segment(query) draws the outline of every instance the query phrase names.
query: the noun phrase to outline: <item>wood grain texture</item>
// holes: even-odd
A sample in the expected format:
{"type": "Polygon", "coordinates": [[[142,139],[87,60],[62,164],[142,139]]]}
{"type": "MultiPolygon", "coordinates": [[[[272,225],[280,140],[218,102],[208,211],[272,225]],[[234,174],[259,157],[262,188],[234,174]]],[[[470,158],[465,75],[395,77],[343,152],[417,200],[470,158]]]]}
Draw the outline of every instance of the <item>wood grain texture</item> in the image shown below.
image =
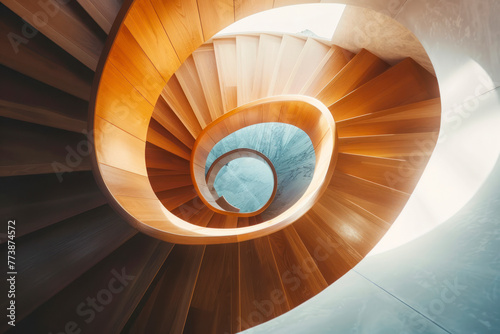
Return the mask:
{"type": "Polygon", "coordinates": [[[190,223],[198,226],[205,227],[206,227],[211,219],[211,217],[215,214],[212,210],[205,206],[204,207],[190,218],[190,223]]]}
{"type": "Polygon", "coordinates": [[[336,235],[323,220],[323,219],[311,210],[303,216],[293,225],[315,262],[325,280],[329,285],[333,283],[356,265],[362,258],[352,247],[341,238],[336,235]]]}
{"type": "MultiPolygon", "coordinates": [[[[98,90],[98,96],[96,102],[96,116],[101,118],[113,125],[143,141],[146,141],[147,130],[147,126],[153,110],[153,106],[126,78],[112,63],[108,63],[102,76],[98,90]]],[[[100,131],[96,124],[94,124],[95,132],[100,131]]]]}
{"type": "Polygon", "coordinates": [[[232,39],[215,39],[213,42],[217,66],[219,80],[224,112],[227,112],[233,109],[237,106],[237,79],[236,42],[234,38],[232,39]]]}
{"type": "Polygon", "coordinates": [[[203,88],[198,74],[196,65],[193,57],[189,56],[175,74],[192,109],[202,129],[205,127],[212,121],[212,119],[205,96],[203,92],[203,88]]]}
{"type": "Polygon", "coordinates": [[[397,159],[385,158],[345,153],[339,153],[336,168],[338,171],[389,187],[411,194],[413,191],[423,171],[405,160],[401,159],[397,159]]]}
{"type": "MultiPolygon", "coordinates": [[[[408,133],[389,135],[361,136],[357,137],[347,137],[339,138],[339,152],[389,158],[402,159],[414,157],[418,160],[421,160],[420,157],[429,157],[434,149],[438,134],[433,132],[431,133],[408,133]]],[[[421,163],[412,163],[416,167],[421,165],[421,163]]]]}
{"type": "Polygon", "coordinates": [[[236,51],[237,73],[237,105],[239,106],[249,102],[252,100],[252,93],[256,68],[257,54],[259,46],[259,36],[236,36],[236,51]]]}
{"type": "Polygon", "coordinates": [[[189,161],[179,157],[163,149],[148,142],[146,145],[146,149],[145,153],[146,159],[146,164],[148,168],[156,168],[170,170],[182,171],[186,172],[189,171],[189,161]]]}
{"type": "Polygon", "coordinates": [[[187,334],[204,333],[210,334],[229,333],[237,333],[236,323],[239,316],[239,289],[238,244],[228,244],[226,245],[210,245],[206,247],[205,253],[190,307],[185,327],[183,333],[187,334]]]}
{"type": "Polygon", "coordinates": [[[215,1],[209,0],[199,0],[197,1],[205,41],[209,39],[218,32],[231,24],[235,21],[234,6],[234,0],[219,0],[215,1]]]}
{"type": "Polygon", "coordinates": [[[94,74],[92,70],[88,68],[63,50],[41,33],[35,33],[34,30],[26,29],[26,33],[32,38],[28,39],[23,37],[24,21],[3,5],[0,5],[0,34],[6,38],[0,39],[0,48],[2,52],[0,55],[0,63],[12,69],[37,80],[75,96],[88,101],[90,97],[92,81],[94,74]]]}
{"type": "MultiPolygon", "coordinates": [[[[16,240],[18,258],[16,262],[16,267],[18,274],[16,281],[17,288],[16,295],[16,319],[22,319],[56,294],[120,246],[137,232],[122,220],[111,208],[106,205],[78,215],[33,234],[30,234],[16,240]]],[[[7,307],[7,299],[2,299],[2,307],[7,307]]],[[[7,248],[3,247],[2,252],[7,257],[7,248]]]]}
{"type": "Polygon", "coordinates": [[[157,193],[158,198],[165,207],[170,211],[191,200],[198,196],[192,185],[188,185],[174,189],[165,190],[157,193]]]}
{"type": "Polygon", "coordinates": [[[337,191],[345,198],[385,221],[391,224],[397,217],[408,200],[409,195],[400,191],[393,189],[362,179],[336,171],[328,188],[337,191]]]}
{"type": "Polygon", "coordinates": [[[351,92],[379,75],[389,68],[388,64],[365,49],[362,49],[347,65],[343,67],[341,71],[326,85],[316,97],[328,107],[351,92]]]}
{"type": "Polygon", "coordinates": [[[129,30],[163,78],[167,82],[181,64],[181,62],[157,14],[156,9],[150,1],[137,1],[130,9],[123,23],[129,30]]]}
{"type": "Polygon", "coordinates": [[[105,204],[106,200],[98,188],[90,171],[85,172],[75,172],[64,175],[63,182],[59,182],[58,178],[53,174],[34,175],[0,178],[0,187],[2,191],[0,198],[0,214],[4,217],[13,217],[20,223],[16,227],[16,237],[18,238],[92,209],[105,204]]]}
{"type": "Polygon", "coordinates": [[[401,62],[357,89],[353,93],[346,96],[334,104],[329,108],[337,121],[354,117],[403,105],[439,97],[439,91],[436,78],[411,59],[407,58],[401,62]]]}
{"type": "Polygon", "coordinates": [[[168,104],[172,110],[181,121],[195,139],[199,134],[203,128],[199,121],[182,88],[176,76],[173,76],[168,82],[162,91],[161,95],[168,104]]]}
{"type": "Polygon", "coordinates": [[[274,0],[234,0],[235,14],[235,20],[237,21],[243,18],[253,14],[273,8],[274,0]]]}
{"type": "Polygon", "coordinates": [[[297,61],[288,81],[283,91],[286,94],[297,94],[303,90],[305,84],[310,80],[311,75],[315,73],[315,70],[329,52],[331,48],[327,45],[311,38],[308,38],[297,61]]]}
{"type": "Polygon", "coordinates": [[[270,87],[273,73],[280,51],[282,40],[282,36],[277,36],[265,34],[261,34],[255,69],[255,73],[252,94],[252,99],[254,100],[266,97],[270,87]]]}
{"type": "Polygon", "coordinates": [[[144,235],[140,234],[131,239],[118,249],[85,273],[53,298],[39,308],[24,321],[15,326],[25,333],[42,331],[55,333],[68,328],[67,321],[74,321],[76,326],[86,332],[96,332],[116,333],[120,332],[138,304],[172,248],[171,244],[156,240],[144,235]],[[75,318],[75,309],[78,307],[82,315],[75,318]],[[91,304],[94,299],[96,310],[91,304]],[[111,293],[111,299],[107,292],[111,293]]]}
{"type": "Polygon", "coordinates": [[[74,2],[57,3],[52,2],[48,3],[22,0],[7,0],[2,2],[18,15],[66,51],[92,70],[96,69],[98,60],[104,46],[105,34],[80,6],[74,2]]]}
{"type": "Polygon", "coordinates": [[[313,73],[311,73],[310,78],[304,85],[300,93],[309,96],[316,96],[337,74],[354,56],[353,54],[337,46],[333,45],[330,50],[324,58],[318,65],[313,73]]]}
{"type": "Polygon", "coordinates": [[[297,63],[297,62],[306,42],[304,39],[287,35],[282,37],[282,42],[272,77],[268,93],[268,96],[283,94],[290,78],[293,69],[297,63]]]}
{"type": "Polygon", "coordinates": [[[162,333],[182,333],[188,314],[191,301],[197,280],[205,249],[205,246],[197,246],[175,245],[165,262],[162,269],[162,274],[155,286],[149,289],[153,289],[149,298],[144,305],[142,310],[130,328],[129,333],[161,332],[162,333]]]}
{"type": "Polygon", "coordinates": [[[269,236],[270,241],[277,266],[286,294],[291,309],[299,305],[317,294],[327,287],[327,283],[323,277],[316,264],[293,226],[290,226],[269,236]]]}
{"type": "Polygon", "coordinates": [[[207,227],[214,228],[235,228],[237,227],[237,223],[238,217],[234,216],[225,215],[217,213],[215,213],[211,218],[208,224],[207,223],[207,227]]]}
{"type": "Polygon", "coordinates": [[[147,137],[147,141],[161,148],[178,156],[187,160],[190,160],[191,149],[186,146],[172,134],[167,130],[159,123],[155,119],[151,119],[150,125],[148,131],[147,137]]]}
{"type": "Polygon", "coordinates": [[[340,137],[345,137],[375,135],[388,134],[415,133],[430,133],[439,131],[441,116],[441,100],[437,98],[401,106],[360,116],[347,120],[337,122],[337,129],[340,137]]]}
{"type": "Polygon", "coordinates": [[[57,128],[70,131],[81,132],[87,129],[87,122],[88,102],[77,98],[3,66],[0,66],[0,85],[2,89],[0,92],[0,116],[57,128]]]}
{"type": "Polygon", "coordinates": [[[182,64],[204,41],[203,33],[201,25],[197,2],[196,0],[175,0],[169,1],[155,0],[151,0],[158,16],[182,64]]]}
{"type": "Polygon", "coordinates": [[[101,164],[99,166],[99,171],[106,180],[106,184],[112,193],[117,196],[125,196],[138,198],[157,199],[154,193],[151,189],[143,186],[149,184],[148,176],[137,174],[114,167],[101,164]]]}
{"type": "Polygon", "coordinates": [[[107,33],[109,33],[112,25],[122,5],[123,1],[121,0],[108,0],[104,1],[90,0],[77,0],[78,2],[87,12],[102,29],[107,33]]]}
{"type": "Polygon", "coordinates": [[[241,329],[244,330],[255,326],[266,321],[276,317],[288,311],[290,307],[282,284],[281,279],[273,254],[270,242],[268,236],[240,243],[240,285],[241,319],[241,329]]]}
{"type": "Polygon", "coordinates": [[[64,180],[64,175],[69,172],[90,170],[91,166],[89,157],[90,151],[90,145],[85,135],[68,131],[56,129],[6,118],[0,119],[0,129],[3,137],[0,146],[0,154],[2,157],[0,164],[0,176],[27,175],[36,174],[55,173],[59,176],[53,175],[57,179],[64,180]]]}
{"type": "Polygon", "coordinates": [[[97,162],[145,176],[147,176],[146,167],[146,162],[142,159],[138,159],[138,157],[144,156],[145,148],[145,142],[115,126],[98,116],[94,119],[94,130],[95,146],[97,162]]]}
{"type": "Polygon", "coordinates": [[[172,134],[187,147],[191,149],[194,145],[195,139],[193,136],[173,111],[165,100],[161,95],[157,102],[153,113],[152,118],[159,123],[168,131],[172,134]]]}
{"type": "Polygon", "coordinates": [[[205,99],[209,110],[212,121],[223,115],[224,111],[222,100],[216,60],[213,44],[209,44],[201,47],[194,52],[192,56],[193,56],[205,99]]]}
{"type": "Polygon", "coordinates": [[[273,7],[276,8],[284,6],[294,5],[310,3],[318,3],[322,1],[318,0],[275,0],[274,3],[273,7]]]}
{"type": "Polygon", "coordinates": [[[113,65],[127,80],[151,105],[155,104],[161,91],[166,83],[154,65],[129,30],[126,25],[122,25],[116,37],[114,42],[112,51],[107,58],[107,62],[113,65]]]}
{"type": "Polygon", "coordinates": [[[184,175],[168,175],[152,176],[148,176],[154,191],[156,192],[160,192],[165,190],[169,190],[192,185],[191,177],[188,173],[184,175]]]}
{"type": "Polygon", "coordinates": [[[199,197],[196,197],[191,200],[185,203],[171,211],[173,214],[182,219],[188,221],[190,221],[191,216],[192,217],[206,207],[203,203],[199,197]]]}
{"type": "Polygon", "coordinates": [[[375,246],[391,226],[390,224],[374,215],[350,201],[334,190],[328,189],[311,211],[324,222],[328,225],[329,229],[333,231],[338,239],[353,249],[362,257],[366,256],[371,249],[375,246]]]}

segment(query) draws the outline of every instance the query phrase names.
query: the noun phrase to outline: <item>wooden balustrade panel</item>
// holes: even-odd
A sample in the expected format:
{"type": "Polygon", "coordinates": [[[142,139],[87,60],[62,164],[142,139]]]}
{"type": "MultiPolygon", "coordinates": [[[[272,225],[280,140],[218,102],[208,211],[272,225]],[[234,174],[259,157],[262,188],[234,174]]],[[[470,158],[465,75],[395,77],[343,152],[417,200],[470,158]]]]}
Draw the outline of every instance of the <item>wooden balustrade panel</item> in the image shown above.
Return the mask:
{"type": "Polygon", "coordinates": [[[197,0],[204,37],[205,41],[209,39],[219,31],[233,23],[235,19],[234,0],[219,0],[215,1],[211,0],[197,0]]]}

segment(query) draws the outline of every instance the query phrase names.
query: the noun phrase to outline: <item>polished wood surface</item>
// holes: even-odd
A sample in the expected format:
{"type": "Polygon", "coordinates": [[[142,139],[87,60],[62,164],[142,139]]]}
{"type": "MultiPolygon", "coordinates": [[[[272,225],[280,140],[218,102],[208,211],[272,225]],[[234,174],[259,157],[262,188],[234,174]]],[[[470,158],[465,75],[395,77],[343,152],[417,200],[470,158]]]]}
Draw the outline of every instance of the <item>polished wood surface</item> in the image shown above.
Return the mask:
{"type": "Polygon", "coordinates": [[[277,36],[266,34],[261,34],[260,37],[259,46],[256,63],[252,95],[252,100],[255,100],[266,97],[270,87],[273,71],[276,64],[281,46],[282,38],[281,36],[277,36]]]}
{"type": "Polygon", "coordinates": [[[176,137],[180,141],[186,146],[191,149],[194,145],[195,139],[188,129],[184,126],[182,122],[176,115],[169,106],[162,96],[160,96],[156,104],[152,115],[152,119],[153,119],[162,125],[163,129],[164,128],[176,137]]]}
{"type": "MultiPolygon", "coordinates": [[[[0,187],[2,191],[0,202],[0,214],[4,217],[14,217],[21,222],[16,228],[16,237],[21,237],[84,212],[105,204],[107,200],[100,192],[90,171],[66,173],[61,183],[55,174],[42,174],[0,178],[0,187]]],[[[6,238],[0,242],[7,242],[6,238]]]]}
{"type": "Polygon", "coordinates": [[[0,116],[57,128],[70,131],[81,132],[87,130],[87,117],[88,103],[71,95],[23,75],[4,66],[0,66],[0,85],[2,88],[0,91],[0,116]]]}
{"type": "Polygon", "coordinates": [[[87,12],[102,29],[107,33],[109,33],[112,25],[122,5],[122,1],[118,0],[108,0],[104,1],[92,0],[77,0],[78,2],[87,12]]]}
{"type": "MultiPolygon", "coordinates": [[[[18,258],[16,262],[16,267],[18,274],[16,281],[19,288],[16,292],[16,319],[22,319],[56,294],[120,246],[137,232],[122,220],[110,207],[106,205],[77,215],[36,233],[27,235],[16,240],[18,258]]],[[[2,299],[2,307],[6,307],[7,299],[2,299]]],[[[7,256],[7,248],[6,247],[3,255],[7,256]]]]}
{"type": "Polygon", "coordinates": [[[316,97],[328,107],[355,89],[366,83],[379,75],[389,68],[388,64],[368,51],[364,49],[355,56],[352,59],[321,91],[316,97]]]}
{"type": "Polygon", "coordinates": [[[2,145],[0,145],[0,154],[2,157],[0,164],[0,176],[26,175],[52,173],[57,173],[60,178],[64,179],[64,173],[75,171],[87,171],[91,169],[91,164],[89,156],[91,148],[86,136],[80,133],[76,133],[72,132],[6,118],[0,118],[0,130],[2,134],[2,145]],[[81,153],[77,153],[79,149],[81,153]]]}
{"type": "Polygon", "coordinates": [[[172,110],[181,121],[195,139],[199,134],[203,128],[203,127],[187,98],[177,77],[178,76],[172,76],[163,90],[161,94],[172,110]]]}
{"type": "Polygon", "coordinates": [[[165,262],[156,285],[151,287],[152,291],[138,316],[130,327],[129,333],[161,332],[162,333],[182,333],[186,321],[205,250],[205,246],[195,246],[175,245],[165,262]]]}
{"type": "Polygon", "coordinates": [[[237,326],[237,320],[240,316],[239,307],[239,289],[238,244],[228,244],[226,245],[208,245],[206,249],[191,303],[185,327],[183,333],[207,333],[211,334],[228,333],[234,333],[240,330],[237,326]]]}
{"type": "Polygon", "coordinates": [[[366,114],[420,101],[439,97],[439,92],[436,78],[411,59],[407,58],[367,83],[358,88],[355,92],[346,96],[335,103],[329,108],[337,121],[343,120],[366,114]]]}
{"type": "Polygon", "coordinates": [[[295,66],[285,87],[283,92],[286,94],[299,94],[302,90],[310,77],[311,77],[311,73],[314,73],[317,67],[322,65],[322,61],[330,50],[330,46],[327,45],[312,38],[308,38],[303,48],[295,66]]]}
{"type": "Polygon", "coordinates": [[[332,45],[330,50],[319,64],[316,69],[312,74],[299,93],[305,95],[312,96],[316,96],[337,74],[355,55],[337,46],[332,45]]]}
{"type": "Polygon", "coordinates": [[[201,127],[204,128],[213,120],[209,110],[201,82],[193,56],[189,56],[175,74],[184,93],[201,127]]]}
{"type": "Polygon", "coordinates": [[[346,120],[337,122],[337,128],[339,133],[339,137],[362,136],[388,134],[413,133],[430,133],[439,131],[441,115],[441,102],[439,98],[426,100],[367,114],[346,120]]]}
{"type": "Polygon", "coordinates": [[[278,58],[276,63],[267,96],[285,94],[285,88],[289,80],[293,70],[298,61],[306,42],[304,39],[287,35],[283,36],[281,46],[278,54],[278,58]]]}
{"type": "Polygon", "coordinates": [[[261,238],[240,243],[240,291],[241,313],[241,329],[244,330],[271,319],[288,311],[290,307],[280,276],[274,257],[270,242],[268,237],[261,238]],[[260,274],[255,275],[256,271],[260,274]]]}
{"type": "Polygon", "coordinates": [[[224,111],[221,94],[214,48],[213,44],[205,45],[196,50],[193,54],[194,61],[196,65],[196,69],[198,73],[202,87],[204,97],[207,103],[211,118],[212,121],[223,115],[224,111]]]}
{"type": "Polygon", "coordinates": [[[236,47],[236,43],[234,39],[215,39],[213,42],[216,59],[219,80],[224,112],[227,112],[237,107],[237,60],[236,56],[237,52],[236,47]]]}
{"type": "MultiPolygon", "coordinates": [[[[24,333],[33,333],[41,331],[54,333],[71,327],[90,332],[99,332],[116,333],[121,332],[129,318],[138,304],[172,248],[171,244],[161,242],[144,235],[139,234],[127,241],[119,248],[87,271],[21,322],[16,324],[16,329],[24,333]],[[112,299],[105,305],[108,294],[102,291],[112,292],[112,299]],[[75,307],[79,307],[82,316],[75,317],[75,307]],[[91,305],[96,305],[99,312],[91,305]],[[54,310],[58,310],[55,317],[54,310]],[[93,299],[95,304],[91,304],[93,299]]],[[[113,239],[109,237],[108,242],[113,239]]]]}
{"type": "Polygon", "coordinates": [[[299,235],[292,225],[269,236],[270,241],[277,266],[290,307],[294,308],[317,294],[327,287],[327,283],[318,268],[311,255],[305,246],[299,235]]]}
{"type": "Polygon", "coordinates": [[[240,106],[252,101],[252,93],[256,68],[257,56],[260,38],[257,36],[246,36],[237,36],[236,40],[237,80],[237,105],[240,106]]]}
{"type": "Polygon", "coordinates": [[[147,135],[147,141],[152,144],[165,150],[187,160],[190,160],[191,149],[186,146],[180,141],[171,133],[167,130],[158,122],[152,118],[149,127],[147,135]]]}

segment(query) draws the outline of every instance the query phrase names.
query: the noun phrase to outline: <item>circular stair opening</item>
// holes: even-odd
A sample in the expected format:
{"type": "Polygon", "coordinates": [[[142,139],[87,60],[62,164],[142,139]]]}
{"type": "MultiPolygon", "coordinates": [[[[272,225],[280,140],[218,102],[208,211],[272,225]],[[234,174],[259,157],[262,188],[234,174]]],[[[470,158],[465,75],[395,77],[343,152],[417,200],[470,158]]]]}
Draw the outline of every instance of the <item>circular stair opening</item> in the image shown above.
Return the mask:
{"type": "Polygon", "coordinates": [[[231,161],[222,167],[215,179],[214,187],[219,196],[223,197],[233,206],[239,209],[239,212],[253,212],[258,210],[267,203],[273,192],[274,184],[274,180],[273,173],[269,165],[262,161],[251,157],[243,157],[231,161]]]}

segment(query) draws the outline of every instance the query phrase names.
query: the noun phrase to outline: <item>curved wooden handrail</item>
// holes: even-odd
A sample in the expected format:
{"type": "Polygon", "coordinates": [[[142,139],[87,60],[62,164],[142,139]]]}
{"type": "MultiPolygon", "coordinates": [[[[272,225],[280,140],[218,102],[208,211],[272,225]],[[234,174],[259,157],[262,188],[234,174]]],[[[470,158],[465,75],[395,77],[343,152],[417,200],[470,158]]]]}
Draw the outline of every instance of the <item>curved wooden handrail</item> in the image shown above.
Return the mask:
{"type": "Polygon", "coordinates": [[[265,211],[272,202],[273,201],[277,191],[278,181],[278,176],[273,164],[265,155],[258,151],[246,148],[242,148],[233,150],[222,155],[213,162],[208,171],[205,177],[205,182],[211,195],[210,199],[206,201],[211,203],[211,199],[216,199],[215,202],[224,212],[219,212],[229,215],[244,217],[248,217],[257,215],[265,211]],[[218,198],[223,198],[218,195],[214,187],[214,183],[217,175],[223,166],[233,160],[245,157],[254,158],[267,164],[271,170],[273,177],[273,190],[271,195],[264,205],[256,211],[243,213],[232,209],[235,208],[224,199],[225,202],[220,203],[218,198]]]}
{"type": "Polygon", "coordinates": [[[193,183],[198,194],[202,200],[209,208],[218,213],[242,216],[253,216],[240,213],[229,213],[216,203],[205,179],[205,166],[208,155],[217,142],[229,134],[251,125],[268,122],[281,122],[296,126],[304,131],[310,138],[316,153],[316,164],[321,171],[321,165],[325,164],[322,155],[326,152],[322,146],[330,144],[322,141],[327,131],[334,131],[334,122],[330,112],[322,103],[310,97],[295,95],[281,95],[257,100],[236,108],[220,117],[211,123],[201,132],[196,141],[192,151],[190,164],[193,183]]]}

